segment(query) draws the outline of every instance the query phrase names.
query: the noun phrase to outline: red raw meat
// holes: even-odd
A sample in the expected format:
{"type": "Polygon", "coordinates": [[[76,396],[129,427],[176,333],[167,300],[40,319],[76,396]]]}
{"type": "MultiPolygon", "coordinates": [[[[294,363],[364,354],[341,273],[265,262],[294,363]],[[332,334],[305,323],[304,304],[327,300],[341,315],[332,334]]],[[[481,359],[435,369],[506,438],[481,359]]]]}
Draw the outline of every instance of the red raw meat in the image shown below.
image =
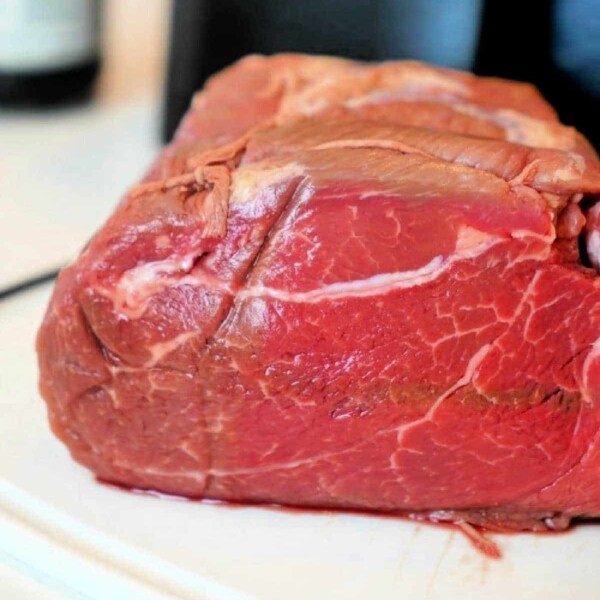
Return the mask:
{"type": "Polygon", "coordinates": [[[415,513],[485,525],[529,529],[565,527],[574,516],[600,517],[600,279],[593,266],[600,266],[600,213],[593,206],[593,194],[600,194],[600,163],[588,142],[574,130],[559,123],[552,108],[527,84],[482,78],[410,62],[367,65],[337,59],[286,55],[247,58],[212,79],[195,99],[172,144],[163,151],[142,184],[132,189],[74,264],[62,271],[38,338],[42,393],[47,401],[52,428],[79,461],[105,480],[176,494],[230,500],[415,513]]]}

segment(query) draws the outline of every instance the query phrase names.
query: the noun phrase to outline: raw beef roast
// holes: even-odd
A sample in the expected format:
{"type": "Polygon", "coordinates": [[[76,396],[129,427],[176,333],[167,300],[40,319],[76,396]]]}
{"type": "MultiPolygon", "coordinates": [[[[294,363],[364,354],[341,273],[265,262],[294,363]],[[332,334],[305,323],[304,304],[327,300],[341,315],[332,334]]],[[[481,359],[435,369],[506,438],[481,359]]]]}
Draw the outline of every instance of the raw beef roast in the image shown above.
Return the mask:
{"type": "Polygon", "coordinates": [[[196,97],[175,138],[74,263],[61,273],[38,338],[42,393],[47,402],[52,429],[77,459],[105,480],[174,494],[236,501],[416,513],[492,526],[538,529],[566,526],[572,517],[600,517],[600,276],[600,215],[593,202],[600,189],[600,165],[592,147],[575,130],[560,124],[553,110],[532,86],[405,62],[370,65],[329,58],[283,55],[247,58],[213,78],[196,97]]]}

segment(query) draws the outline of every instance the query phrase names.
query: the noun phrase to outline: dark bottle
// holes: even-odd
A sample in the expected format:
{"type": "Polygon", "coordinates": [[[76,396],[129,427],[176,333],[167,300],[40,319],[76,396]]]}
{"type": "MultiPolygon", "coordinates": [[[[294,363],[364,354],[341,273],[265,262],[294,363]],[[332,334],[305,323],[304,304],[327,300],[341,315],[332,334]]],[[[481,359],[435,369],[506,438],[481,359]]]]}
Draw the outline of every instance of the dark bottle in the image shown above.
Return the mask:
{"type": "Polygon", "coordinates": [[[88,96],[99,69],[100,0],[0,0],[0,105],[46,105],[79,100],[88,96]]]}

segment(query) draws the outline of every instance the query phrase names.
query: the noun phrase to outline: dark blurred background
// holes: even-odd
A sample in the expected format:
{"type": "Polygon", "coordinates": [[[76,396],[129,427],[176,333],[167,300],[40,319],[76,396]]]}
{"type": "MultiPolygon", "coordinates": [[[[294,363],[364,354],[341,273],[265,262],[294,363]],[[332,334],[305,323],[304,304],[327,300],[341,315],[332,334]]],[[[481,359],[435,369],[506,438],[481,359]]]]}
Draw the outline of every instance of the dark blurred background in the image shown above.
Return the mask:
{"type": "Polygon", "coordinates": [[[245,54],[291,51],[330,54],[366,60],[413,58],[445,66],[535,83],[560,114],[562,121],[583,131],[598,149],[600,142],[598,110],[600,93],[600,0],[178,0],[174,0],[166,83],[163,137],[169,140],[196,89],[200,88],[207,77],[245,54]]]}

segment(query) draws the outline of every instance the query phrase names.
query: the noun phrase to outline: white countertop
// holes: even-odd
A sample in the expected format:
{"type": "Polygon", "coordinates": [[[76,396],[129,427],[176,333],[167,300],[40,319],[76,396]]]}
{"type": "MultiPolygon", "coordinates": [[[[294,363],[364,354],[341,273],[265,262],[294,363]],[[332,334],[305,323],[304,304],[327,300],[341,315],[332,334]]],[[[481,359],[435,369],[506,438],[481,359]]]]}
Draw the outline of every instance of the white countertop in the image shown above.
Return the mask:
{"type": "Polygon", "coordinates": [[[109,0],[106,4],[103,67],[94,101],[85,105],[39,111],[0,110],[0,257],[0,290],[25,279],[56,268],[73,258],[90,236],[108,216],[124,191],[140,177],[158,151],[163,71],[169,4],[168,0],[109,0]]]}
{"type": "Polygon", "coordinates": [[[158,107],[150,97],[129,105],[90,105],[86,107],[34,114],[0,113],[0,257],[0,289],[26,278],[60,266],[73,258],[90,236],[108,216],[121,195],[143,172],[157,151],[158,107]]]}

